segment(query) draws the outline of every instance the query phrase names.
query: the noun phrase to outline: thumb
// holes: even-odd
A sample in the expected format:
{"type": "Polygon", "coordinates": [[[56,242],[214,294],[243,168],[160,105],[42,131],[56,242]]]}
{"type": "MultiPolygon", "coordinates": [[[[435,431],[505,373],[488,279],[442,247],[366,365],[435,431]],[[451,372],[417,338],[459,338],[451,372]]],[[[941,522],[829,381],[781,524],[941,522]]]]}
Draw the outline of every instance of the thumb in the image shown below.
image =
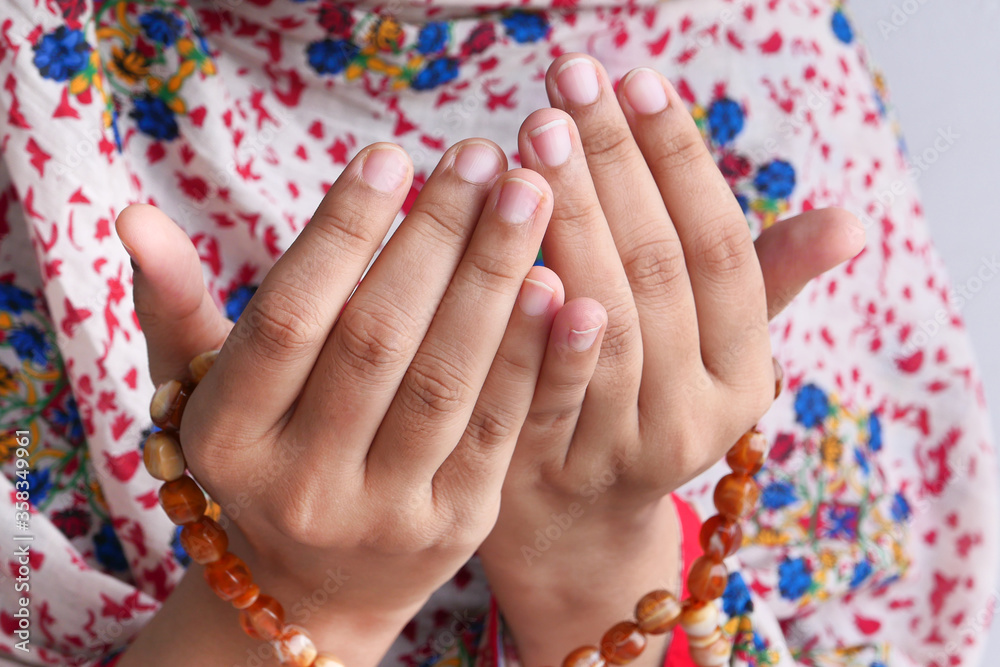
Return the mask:
{"type": "Polygon", "coordinates": [[[764,279],[768,306],[768,316],[771,320],[786,307],[809,281],[826,271],[859,254],[865,247],[865,230],[855,216],[843,209],[829,208],[808,211],[797,216],[776,223],[762,232],[754,243],[764,279]]]}
{"type": "Polygon", "coordinates": [[[164,214],[153,206],[140,204],[128,207],[119,214],[115,225],[120,239],[133,260],[134,307],[146,339],[150,371],[154,384],[185,376],[189,360],[203,352],[220,348],[233,325],[218,309],[204,283],[200,259],[194,246],[184,232],[164,214]]]}

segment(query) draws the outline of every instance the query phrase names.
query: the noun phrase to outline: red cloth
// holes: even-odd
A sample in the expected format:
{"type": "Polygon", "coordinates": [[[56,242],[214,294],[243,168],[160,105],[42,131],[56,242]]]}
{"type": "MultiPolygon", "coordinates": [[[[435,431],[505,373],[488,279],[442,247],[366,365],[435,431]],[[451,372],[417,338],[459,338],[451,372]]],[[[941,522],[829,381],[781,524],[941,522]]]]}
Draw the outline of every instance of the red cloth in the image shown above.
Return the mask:
{"type": "MultiPolygon", "coordinates": [[[[686,595],[686,574],[690,569],[693,563],[702,553],[699,537],[701,522],[692,508],[675,494],[671,496],[676,507],[682,540],[682,556],[683,564],[681,586],[682,600],[686,595]]],[[[678,626],[674,631],[674,635],[672,639],[664,661],[664,667],[696,667],[690,655],[688,641],[685,632],[678,626]]]]}

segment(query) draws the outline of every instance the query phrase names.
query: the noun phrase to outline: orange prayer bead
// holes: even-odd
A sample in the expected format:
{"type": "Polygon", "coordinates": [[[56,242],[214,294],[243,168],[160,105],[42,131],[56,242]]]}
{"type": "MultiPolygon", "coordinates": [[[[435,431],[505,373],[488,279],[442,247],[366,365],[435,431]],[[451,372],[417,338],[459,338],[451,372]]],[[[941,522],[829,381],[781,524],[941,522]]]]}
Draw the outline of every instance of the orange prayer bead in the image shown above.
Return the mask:
{"type": "Polygon", "coordinates": [[[186,468],[186,464],[179,441],[173,435],[162,431],[151,434],[147,439],[143,448],[143,462],[150,475],[156,479],[164,481],[174,481],[183,475],[186,468]]]}
{"type": "Polygon", "coordinates": [[[185,475],[175,480],[167,482],[161,486],[159,493],[160,502],[167,515],[175,524],[182,525],[197,521],[203,516],[207,507],[207,501],[203,492],[191,477],[185,475]]]}
{"type": "Polygon", "coordinates": [[[714,503],[719,513],[733,520],[741,519],[749,515],[755,508],[759,497],[759,489],[755,481],[748,476],[737,473],[732,473],[724,477],[717,483],[714,493],[714,503]]]}
{"type": "Polygon", "coordinates": [[[249,588],[242,594],[230,601],[236,609],[241,610],[245,609],[252,605],[257,600],[260,595],[260,587],[256,584],[251,584],[249,588]]]}
{"type": "Polygon", "coordinates": [[[228,550],[228,536],[222,527],[215,521],[204,515],[200,520],[185,526],[182,530],[180,536],[180,543],[193,561],[203,565],[218,560],[228,550]]]}
{"type": "Polygon", "coordinates": [[[254,603],[241,611],[239,615],[239,622],[246,634],[255,639],[270,641],[280,639],[284,626],[284,611],[282,605],[275,599],[267,595],[259,595],[254,603]]]}
{"type": "Polygon", "coordinates": [[[223,600],[230,601],[246,593],[253,583],[251,573],[245,563],[231,552],[227,552],[220,559],[206,565],[204,569],[204,578],[215,593],[223,600]]]}
{"type": "Polygon", "coordinates": [[[731,467],[734,472],[746,475],[753,475],[761,469],[767,457],[769,446],[768,439],[755,428],[745,433],[726,455],[727,464],[731,467]]]}
{"type": "Polygon", "coordinates": [[[656,590],[645,595],[637,604],[635,612],[637,623],[641,631],[647,634],[661,634],[671,631],[679,622],[682,609],[680,602],[670,592],[663,590],[656,590]]]}
{"type": "Polygon", "coordinates": [[[581,646],[569,653],[562,663],[562,667],[605,667],[605,661],[599,648],[595,646],[581,646]]]}
{"type": "Polygon", "coordinates": [[[189,364],[189,372],[194,383],[199,383],[204,377],[214,364],[219,354],[219,350],[213,350],[197,355],[189,364]]]}
{"type": "Polygon", "coordinates": [[[730,664],[732,645],[731,641],[722,636],[721,631],[711,635],[712,641],[706,645],[696,645],[693,643],[689,644],[691,659],[700,667],[722,667],[730,664]]]}
{"type": "Polygon", "coordinates": [[[776,400],[780,395],[782,391],[784,382],[784,375],[783,368],[776,358],[772,358],[775,381],[775,392],[774,396],[776,400]]]}
{"type": "Polygon", "coordinates": [[[155,425],[161,428],[169,427],[174,406],[180,394],[183,385],[177,380],[169,380],[158,387],[155,391],[151,400],[150,409],[150,415],[152,420],[155,425]]]}
{"type": "Polygon", "coordinates": [[[319,653],[314,660],[311,667],[345,667],[344,663],[336,657],[326,653],[319,653]]]}
{"type": "Polygon", "coordinates": [[[314,644],[306,632],[297,626],[290,625],[285,627],[280,637],[272,643],[282,665],[293,667],[310,667],[318,654],[314,644]]]}
{"type": "Polygon", "coordinates": [[[632,661],[641,654],[646,645],[646,637],[634,622],[625,621],[612,626],[602,637],[600,648],[601,654],[606,662],[615,665],[622,665],[632,661]]]}
{"type": "Polygon", "coordinates": [[[728,572],[726,567],[722,562],[718,562],[706,556],[700,556],[691,566],[687,579],[688,591],[693,599],[705,601],[713,600],[723,595],[728,579],[728,572]]]}
{"type": "Polygon", "coordinates": [[[705,555],[716,561],[720,561],[736,553],[742,544],[743,536],[742,529],[739,523],[728,519],[721,515],[717,514],[703,523],[699,536],[700,544],[705,555]]]}
{"type": "Polygon", "coordinates": [[[699,602],[688,600],[685,605],[681,615],[680,624],[689,638],[696,637],[704,637],[711,634],[718,628],[719,614],[718,610],[713,602],[699,602]]]}

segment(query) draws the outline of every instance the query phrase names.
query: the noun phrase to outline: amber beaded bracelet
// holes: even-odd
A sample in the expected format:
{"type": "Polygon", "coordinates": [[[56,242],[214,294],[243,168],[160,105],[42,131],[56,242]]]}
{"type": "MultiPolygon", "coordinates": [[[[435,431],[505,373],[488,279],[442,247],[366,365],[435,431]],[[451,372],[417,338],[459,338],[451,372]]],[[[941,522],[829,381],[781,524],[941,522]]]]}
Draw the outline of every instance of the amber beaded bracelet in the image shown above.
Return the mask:
{"type": "MultiPolygon", "coordinates": [[[[160,503],[172,522],[183,527],[179,540],[193,561],[204,566],[204,576],[212,591],[239,610],[239,624],[251,638],[271,642],[282,665],[293,667],[343,667],[343,663],[331,655],[318,652],[306,630],[284,622],[284,609],[277,600],[261,592],[245,562],[228,550],[228,535],[211,515],[207,498],[194,479],[185,474],[186,464],[179,437],[180,420],[191,392],[215,362],[217,350],[200,354],[189,365],[189,380],[170,380],[156,389],[149,409],[153,423],[161,429],[147,439],[142,457],[147,470],[155,478],[164,482],[159,492],[160,503]]],[[[740,521],[755,509],[760,491],[753,477],[762,467],[768,452],[767,439],[755,428],[744,434],[725,456],[733,472],[719,480],[714,492],[714,504],[719,513],[705,521],[698,537],[704,554],[694,561],[687,577],[688,598],[681,602],[666,590],[655,590],[640,598],[635,611],[635,620],[617,623],[604,634],[599,646],[582,646],[568,653],[561,667],[603,667],[628,664],[640,655],[647,644],[647,635],[665,634],[680,625],[688,636],[691,659],[700,667],[720,667],[728,662],[733,647],[718,625],[719,613],[714,601],[724,593],[729,574],[723,560],[737,552],[743,539],[740,521]]],[[[775,360],[775,398],[781,393],[782,369],[775,360]]]]}

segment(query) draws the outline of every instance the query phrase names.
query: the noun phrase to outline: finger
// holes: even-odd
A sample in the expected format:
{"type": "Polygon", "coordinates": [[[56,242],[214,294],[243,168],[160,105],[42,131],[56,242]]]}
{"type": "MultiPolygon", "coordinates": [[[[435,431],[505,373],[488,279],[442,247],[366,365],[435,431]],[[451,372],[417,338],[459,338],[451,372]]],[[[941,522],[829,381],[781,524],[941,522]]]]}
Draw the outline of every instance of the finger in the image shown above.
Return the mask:
{"type": "Polygon", "coordinates": [[[865,246],[865,230],[856,217],[843,209],[829,208],[808,211],[792,218],[778,222],[763,231],[754,242],[766,289],[768,306],[768,318],[772,319],[786,307],[809,281],[826,271],[859,254],[865,246]]]}
{"type": "MultiPolygon", "coordinates": [[[[546,265],[554,269],[564,282],[569,300],[586,294],[606,306],[609,318],[608,330],[602,341],[603,349],[588,397],[595,406],[601,406],[601,419],[622,417],[629,405],[635,405],[643,368],[643,354],[639,316],[625,269],[620,258],[600,193],[596,190],[597,176],[593,178],[575,125],[567,113],[554,109],[546,109],[531,114],[521,128],[519,135],[519,152],[525,165],[538,170],[552,186],[555,199],[552,219],[543,244],[543,253],[546,265]]],[[[677,337],[664,336],[672,345],[677,337]]]]}
{"type": "MultiPolygon", "coordinates": [[[[636,143],[607,74],[598,62],[589,57],[573,54],[556,59],[548,72],[547,85],[551,102],[571,113],[579,128],[587,163],[630,285],[644,342],[655,340],[655,344],[643,344],[642,393],[659,399],[640,403],[658,407],[694,373],[703,374],[694,297],[688,276],[683,249],[649,165],[636,143]]],[[[613,332],[615,313],[609,308],[609,334],[613,332]]],[[[606,304],[597,294],[589,294],[606,304]]]]}
{"type": "Polygon", "coordinates": [[[682,244],[695,301],[703,362],[712,375],[729,383],[745,386],[748,381],[770,384],[771,365],[764,285],[748,225],[742,210],[708,150],[700,132],[673,87],[657,73],[648,69],[638,69],[624,78],[619,91],[620,102],[646,161],[653,169],[653,174],[682,244]]]}
{"type": "Polygon", "coordinates": [[[471,240],[428,331],[408,369],[368,454],[368,478],[397,475],[409,487],[414,479],[429,480],[458,443],[464,431],[498,349],[525,276],[532,266],[552,208],[551,190],[540,176],[524,168],[507,172],[494,187],[471,240]]]}
{"type": "MultiPolygon", "coordinates": [[[[447,151],[421,191],[408,216],[397,229],[349,301],[327,341],[295,410],[306,418],[296,421],[307,432],[329,435],[332,427],[336,430],[336,441],[366,443],[363,449],[352,453],[338,446],[337,456],[353,456],[356,465],[363,465],[368,448],[432,319],[474,231],[493,182],[507,166],[501,150],[489,141],[473,140],[460,143],[447,151]]],[[[323,451],[328,460],[331,451],[323,451]]]]}
{"type": "Polygon", "coordinates": [[[536,392],[522,430],[521,443],[534,443],[534,447],[518,447],[514,459],[533,466],[542,461],[555,463],[560,469],[576,454],[585,457],[592,456],[594,452],[573,451],[570,445],[575,431],[591,378],[597,366],[601,339],[608,321],[607,313],[600,303],[590,298],[580,297],[569,302],[561,308],[555,318],[549,337],[544,362],[538,380],[536,392]]]}
{"type": "Polygon", "coordinates": [[[269,429],[282,420],[300,393],[338,315],[385,236],[408,191],[412,170],[409,158],[397,145],[377,144],[362,151],[344,170],[322,201],[313,218],[265,278],[234,327],[216,362],[220,372],[207,376],[198,389],[209,396],[225,396],[232,407],[223,417],[239,425],[240,432],[255,429],[269,429]]]}
{"type": "Polygon", "coordinates": [[[434,488],[450,498],[479,499],[499,494],[518,435],[532,401],[546,349],[550,328],[563,302],[564,289],[557,275],[547,267],[536,266],[530,269],[518,296],[517,305],[512,311],[508,326],[461,441],[434,476],[434,488]]]}
{"type": "Polygon", "coordinates": [[[205,286],[200,259],[195,248],[186,234],[163,213],[153,206],[140,204],[126,207],[116,219],[116,230],[133,260],[133,295],[136,315],[146,340],[150,371],[154,384],[158,385],[170,379],[185,377],[190,360],[203,352],[220,348],[233,325],[221,313],[205,286]]]}

